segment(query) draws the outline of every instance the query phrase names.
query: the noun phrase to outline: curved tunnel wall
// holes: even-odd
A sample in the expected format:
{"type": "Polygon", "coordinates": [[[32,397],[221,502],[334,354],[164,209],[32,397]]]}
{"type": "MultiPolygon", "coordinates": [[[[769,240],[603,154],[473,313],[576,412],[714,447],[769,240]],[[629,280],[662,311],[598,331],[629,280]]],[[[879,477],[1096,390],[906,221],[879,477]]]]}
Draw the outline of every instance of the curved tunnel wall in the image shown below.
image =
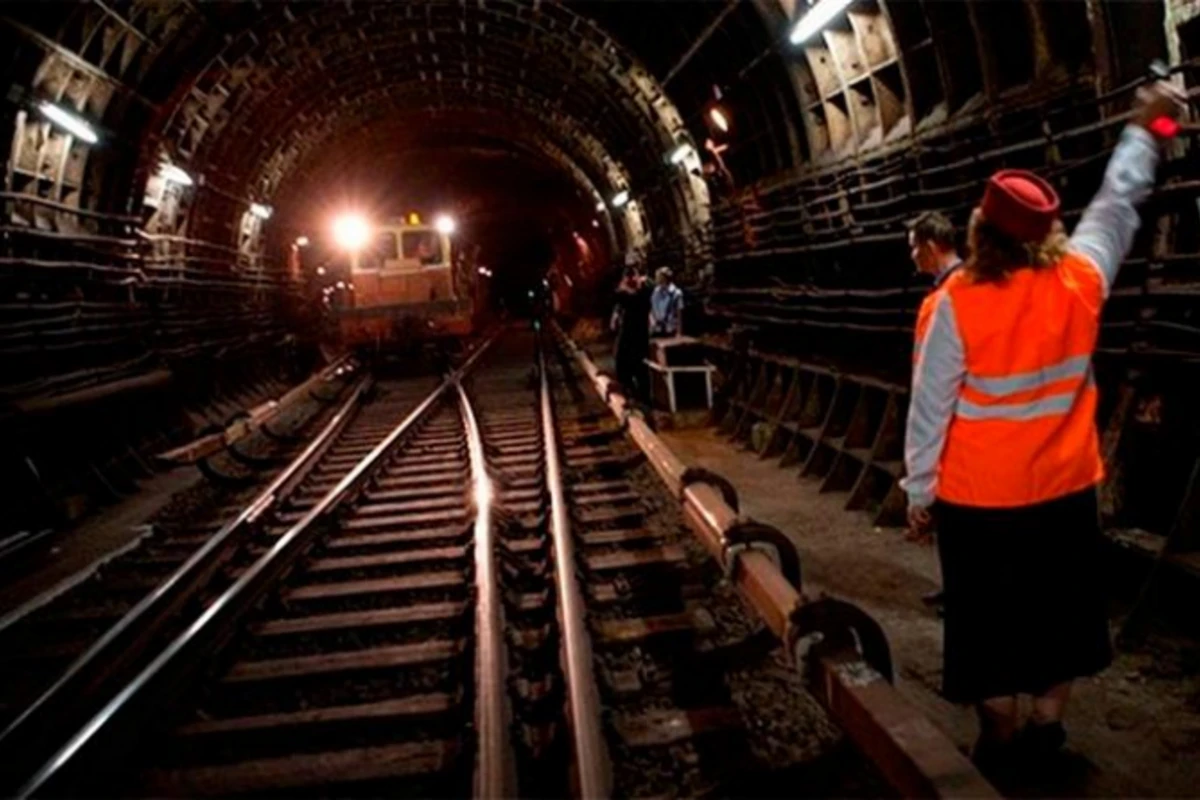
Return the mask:
{"type": "MultiPolygon", "coordinates": [[[[9,2],[0,7],[0,53],[7,80],[0,127],[12,131],[5,172],[0,335],[0,420],[20,421],[31,406],[138,389],[166,374],[195,394],[218,377],[297,356],[298,298],[277,259],[309,208],[340,173],[369,172],[377,152],[446,146],[527,164],[556,189],[529,207],[555,210],[555,269],[569,279],[571,266],[638,249],[649,266],[682,266],[706,331],[746,332],[757,346],[905,380],[914,310],[928,286],[914,279],[904,243],[904,222],[925,208],[943,209],[963,223],[992,169],[1017,166],[1040,169],[1061,187],[1070,223],[1093,191],[1133,90],[1154,57],[1167,58],[1185,86],[1194,82],[1200,27],[1194,2],[1105,3],[1098,0],[859,0],[803,47],[786,41],[805,0],[726,0],[719,2],[568,0],[435,0],[429,3],[106,0],[75,3],[9,2]],[[43,119],[36,106],[50,99],[95,123],[102,141],[90,147],[43,119]],[[155,175],[162,156],[194,174],[195,186],[165,183],[155,175]],[[596,203],[626,187],[636,200],[628,208],[593,216],[596,203]],[[251,202],[271,203],[277,212],[266,223],[246,215],[251,202]],[[682,140],[697,148],[678,168],[665,157],[682,140]],[[726,113],[729,131],[716,128],[709,113],[716,103],[726,113]]],[[[1099,369],[1108,386],[1138,372],[1136,397],[1188,396],[1173,383],[1190,379],[1200,355],[1200,323],[1194,318],[1200,222],[1192,141],[1178,143],[1106,314],[1099,369]]],[[[1183,420],[1161,430],[1190,430],[1186,412],[1168,411],[1183,420]]]]}
{"type": "MultiPolygon", "coordinates": [[[[99,250],[137,286],[149,270],[181,265],[194,283],[177,294],[200,297],[222,281],[254,307],[272,277],[254,251],[266,240],[277,253],[286,213],[248,235],[243,222],[250,201],[286,207],[311,194],[336,150],[370,154],[381,143],[361,132],[378,127],[423,127],[435,136],[486,131],[554,164],[584,193],[600,199],[629,187],[637,203],[602,222],[611,250],[640,249],[652,265],[717,266],[707,298],[710,318],[754,328],[766,340],[848,356],[865,341],[901,352],[918,294],[903,248],[903,222],[922,208],[941,208],[964,220],[988,172],[1003,165],[1041,168],[1061,183],[1071,212],[1088,199],[1129,91],[1153,57],[1168,57],[1191,78],[1188,49],[1195,27],[1193,6],[1182,2],[1119,4],[1017,0],[1011,3],[860,0],[818,36],[798,48],[785,41],[798,0],[713,3],[496,2],[204,4],[129,0],[55,7],[32,3],[6,4],[0,34],[9,48],[15,87],[3,109],[14,129],[6,186],[12,223],[63,235],[131,236],[138,226],[159,238],[133,237],[139,253],[107,240],[41,260],[84,262],[99,250]],[[104,141],[93,148],[65,136],[30,109],[41,98],[54,99],[99,123],[104,141]],[[142,207],[143,191],[163,154],[199,177],[195,188],[166,187],[153,210],[142,207]],[[666,163],[665,153],[686,139],[700,151],[682,170],[666,163]],[[729,113],[731,131],[716,132],[706,115],[715,101],[729,113]],[[703,146],[707,138],[720,146],[719,159],[703,146]]],[[[1188,252],[1191,206],[1171,203],[1167,192],[1126,274],[1130,286],[1157,286],[1188,265],[1162,256],[1188,252]]],[[[1145,306],[1118,303],[1105,347],[1168,352],[1185,349],[1166,326],[1138,324],[1145,306]]],[[[1167,298],[1152,310],[1181,325],[1167,298]]],[[[10,244],[15,259],[27,243],[10,244]]]]}

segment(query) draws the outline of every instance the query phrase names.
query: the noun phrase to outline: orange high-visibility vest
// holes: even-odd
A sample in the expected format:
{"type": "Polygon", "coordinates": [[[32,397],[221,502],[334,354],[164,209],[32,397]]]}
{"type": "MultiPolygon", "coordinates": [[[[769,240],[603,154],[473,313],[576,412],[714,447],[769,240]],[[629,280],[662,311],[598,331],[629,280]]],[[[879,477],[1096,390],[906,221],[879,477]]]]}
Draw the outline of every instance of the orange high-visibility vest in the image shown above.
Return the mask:
{"type": "Polygon", "coordinates": [[[1104,477],[1096,418],[1098,393],[1091,370],[1091,357],[1097,342],[1105,289],[1101,275],[1086,258],[1071,252],[1056,267],[1016,269],[1008,279],[997,283],[973,282],[967,274],[956,274],[939,290],[949,293],[963,350],[966,372],[938,468],[937,497],[955,504],[988,507],[1015,507],[1053,500],[1097,484],[1104,477]]]}

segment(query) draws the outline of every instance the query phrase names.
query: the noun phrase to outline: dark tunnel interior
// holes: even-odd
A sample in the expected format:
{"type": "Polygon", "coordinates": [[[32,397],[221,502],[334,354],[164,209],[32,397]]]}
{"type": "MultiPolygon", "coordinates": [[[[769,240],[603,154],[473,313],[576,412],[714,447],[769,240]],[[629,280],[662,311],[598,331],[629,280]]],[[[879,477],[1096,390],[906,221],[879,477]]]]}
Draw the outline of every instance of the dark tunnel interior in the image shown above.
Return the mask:
{"type": "MultiPolygon", "coordinates": [[[[669,266],[688,295],[687,325],[693,332],[905,382],[914,309],[925,288],[908,259],[903,225],[921,210],[940,209],[964,223],[987,174],[998,167],[1036,168],[1058,183],[1069,225],[1096,186],[1120,116],[1153,59],[1164,59],[1184,86],[1193,78],[1197,23],[1187,3],[859,1],[800,46],[787,41],[795,0],[640,2],[188,2],[180,0],[71,3],[8,2],[0,13],[0,45],[8,87],[0,122],[11,128],[4,193],[0,403],[15,444],[3,468],[23,485],[47,487],[34,519],[69,495],[93,495],[90,460],[70,451],[70,435],[35,444],[39,430],[93,429],[105,413],[149,403],[155,419],[134,413],[113,436],[123,443],[178,435],[213,381],[235,383],[265,366],[305,370],[324,346],[321,298],[342,290],[330,225],[345,210],[378,219],[451,215],[460,292],[483,309],[518,308],[530,290],[547,286],[563,319],[607,317],[618,265],[669,266]]],[[[1168,165],[1106,316],[1097,370],[1108,387],[1132,386],[1139,402],[1166,401],[1163,440],[1193,443],[1191,371],[1198,357],[1193,300],[1197,219],[1189,139],[1168,165]]],[[[1149,493],[1170,506],[1184,491],[1170,479],[1149,493]]],[[[99,435],[88,436],[100,461],[123,461],[99,435]]],[[[1185,474],[1196,449],[1188,443],[1171,463],[1185,474]]]]}
{"type": "Polygon", "coordinates": [[[1138,92],[1163,70],[1188,103],[1182,131],[1163,146],[1155,187],[1140,208],[1141,227],[1106,297],[1088,380],[1097,385],[1102,457],[1099,509],[1107,536],[1157,568],[1174,557],[1200,576],[1200,124],[1200,2],[1192,0],[36,0],[0,2],[0,122],[6,156],[0,231],[0,592],[8,547],[109,517],[177,479],[162,457],[252,423],[330,364],[397,362],[432,377],[502,323],[523,331],[548,318],[614,364],[614,291],[625,269],[670,270],[683,302],[682,331],[694,357],[693,369],[706,427],[733,451],[778,465],[778,481],[820,477],[822,494],[845,493],[844,511],[870,512],[872,530],[904,527],[904,424],[913,392],[914,334],[933,279],[915,268],[907,228],[921,212],[942,211],[956,227],[959,246],[993,172],[1032,169],[1058,189],[1064,227],[1071,231],[1098,190],[1138,92]]]}

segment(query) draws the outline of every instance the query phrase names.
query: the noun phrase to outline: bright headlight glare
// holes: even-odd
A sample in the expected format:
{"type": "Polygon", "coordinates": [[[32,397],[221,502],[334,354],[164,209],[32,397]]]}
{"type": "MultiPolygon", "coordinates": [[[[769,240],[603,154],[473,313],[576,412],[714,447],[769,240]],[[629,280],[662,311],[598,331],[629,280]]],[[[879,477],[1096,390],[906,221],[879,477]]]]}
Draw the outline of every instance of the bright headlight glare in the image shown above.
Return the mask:
{"type": "Polygon", "coordinates": [[[366,245],[371,233],[370,225],[363,215],[353,213],[347,213],[336,218],[333,223],[333,234],[336,244],[345,250],[356,251],[366,245]]]}

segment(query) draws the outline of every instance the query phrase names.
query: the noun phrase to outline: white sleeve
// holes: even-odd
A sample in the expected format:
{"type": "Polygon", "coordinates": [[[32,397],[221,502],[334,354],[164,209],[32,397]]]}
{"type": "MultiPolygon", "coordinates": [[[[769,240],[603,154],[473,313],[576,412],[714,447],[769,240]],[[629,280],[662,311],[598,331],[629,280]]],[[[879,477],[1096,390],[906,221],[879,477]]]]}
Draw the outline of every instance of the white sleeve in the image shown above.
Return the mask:
{"type": "Polygon", "coordinates": [[[907,494],[910,506],[926,508],[933,503],[936,495],[937,470],[966,372],[964,350],[956,322],[952,300],[948,293],[942,292],[937,299],[927,334],[919,345],[914,369],[905,440],[906,477],[900,483],[907,494]]]}
{"type": "Polygon", "coordinates": [[[1122,133],[1121,138],[1109,161],[1101,187],[1083,214],[1070,239],[1071,249],[1085,256],[1101,274],[1107,294],[1116,278],[1121,263],[1127,255],[1140,224],[1140,219],[1136,206],[1146,198],[1152,188],[1159,156],[1158,143],[1150,132],[1138,125],[1128,125],[1122,133]]]}

